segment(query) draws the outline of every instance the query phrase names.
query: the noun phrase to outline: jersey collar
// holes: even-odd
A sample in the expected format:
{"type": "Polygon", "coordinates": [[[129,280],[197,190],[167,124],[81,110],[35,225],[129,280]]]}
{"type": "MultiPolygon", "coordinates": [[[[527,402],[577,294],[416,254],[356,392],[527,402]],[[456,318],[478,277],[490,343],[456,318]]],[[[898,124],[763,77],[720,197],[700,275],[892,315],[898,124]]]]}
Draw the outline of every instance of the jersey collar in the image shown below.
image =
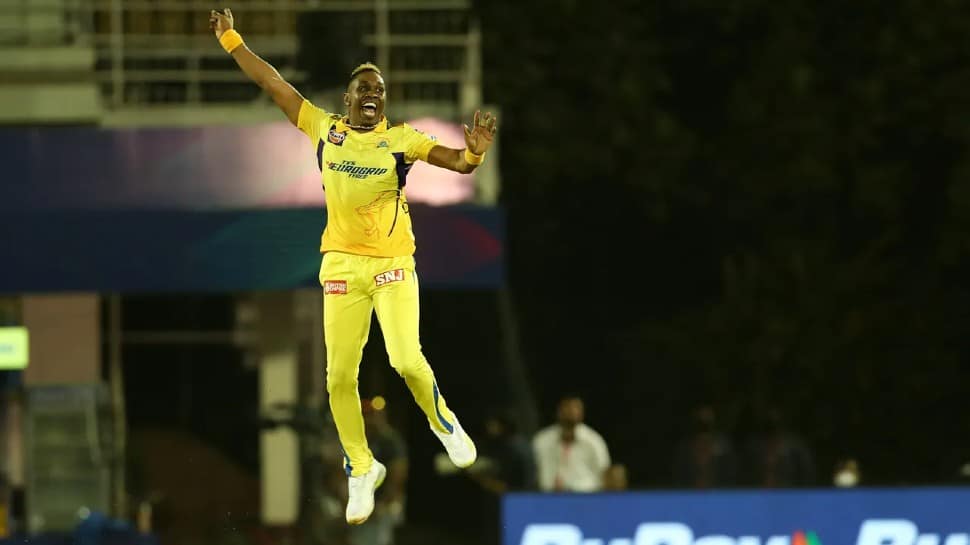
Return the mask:
{"type": "MultiPolygon", "coordinates": [[[[382,116],[382,118],[379,122],[374,128],[372,132],[379,133],[383,133],[387,131],[388,127],[388,121],[386,116],[382,116]]],[[[348,132],[352,129],[344,122],[345,117],[341,117],[335,124],[335,130],[338,132],[348,132]]]]}

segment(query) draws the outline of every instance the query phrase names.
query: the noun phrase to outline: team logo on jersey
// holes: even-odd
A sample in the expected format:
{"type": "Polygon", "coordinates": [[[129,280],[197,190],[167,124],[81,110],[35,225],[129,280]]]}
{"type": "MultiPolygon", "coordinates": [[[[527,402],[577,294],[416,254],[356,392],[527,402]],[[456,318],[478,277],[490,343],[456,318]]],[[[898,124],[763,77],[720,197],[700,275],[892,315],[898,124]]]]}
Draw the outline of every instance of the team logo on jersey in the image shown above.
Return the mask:
{"type": "Polygon", "coordinates": [[[335,126],[332,126],[329,131],[328,136],[328,141],[334,145],[341,146],[346,138],[346,133],[340,132],[336,130],[335,126]]]}
{"type": "Polygon", "coordinates": [[[388,148],[389,146],[389,144],[387,140],[382,140],[378,143],[377,148],[388,148]]]}
{"type": "Polygon", "coordinates": [[[342,295],[348,293],[347,280],[325,280],[323,284],[325,295],[342,295]]]}
{"type": "Polygon", "coordinates": [[[373,176],[379,176],[387,173],[389,169],[387,168],[359,166],[355,161],[348,161],[346,160],[338,163],[331,161],[326,162],[327,168],[332,171],[346,174],[352,178],[363,179],[373,176]]]}
{"type": "Polygon", "coordinates": [[[399,282],[405,280],[404,269],[396,269],[389,271],[383,272],[375,276],[375,282],[378,287],[394,282],[399,282]]]}

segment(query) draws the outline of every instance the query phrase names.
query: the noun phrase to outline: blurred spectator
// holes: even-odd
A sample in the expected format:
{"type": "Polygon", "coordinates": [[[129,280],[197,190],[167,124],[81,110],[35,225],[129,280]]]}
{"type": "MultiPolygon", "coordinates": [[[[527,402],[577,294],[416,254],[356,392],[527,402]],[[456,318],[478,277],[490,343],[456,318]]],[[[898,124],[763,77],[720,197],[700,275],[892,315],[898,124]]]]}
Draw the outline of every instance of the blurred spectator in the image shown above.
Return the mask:
{"type": "Polygon", "coordinates": [[[536,464],[532,448],[527,437],[520,433],[513,418],[503,411],[494,413],[486,419],[485,426],[486,436],[479,453],[479,460],[467,471],[468,475],[486,490],[497,495],[509,491],[532,490],[537,486],[536,464]]]}
{"type": "Polygon", "coordinates": [[[813,454],[801,435],[790,429],[778,408],[770,407],[762,416],[755,434],[749,441],[745,449],[744,462],[746,481],[753,486],[771,488],[811,486],[816,484],[813,454]]]}
{"type": "Polygon", "coordinates": [[[963,484],[970,484],[970,462],[967,462],[960,464],[956,471],[956,479],[958,483],[963,484]]]}
{"type": "Polygon", "coordinates": [[[307,532],[312,544],[341,545],[348,545],[348,526],[346,522],[344,509],[347,496],[347,478],[340,458],[331,463],[323,465],[323,475],[312,494],[315,500],[311,506],[311,510],[307,518],[307,532]]]}
{"type": "Polygon", "coordinates": [[[842,488],[850,488],[858,486],[861,480],[861,474],[858,462],[855,458],[845,458],[837,462],[833,474],[833,485],[842,488]]]}
{"type": "Polygon", "coordinates": [[[480,444],[479,457],[475,464],[464,472],[473,481],[478,484],[485,493],[481,500],[480,515],[483,543],[494,544],[500,542],[501,494],[513,491],[535,490],[537,486],[536,464],[529,438],[519,431],[515,418],[506,411],[499,410],[492,413],[485,421],[485,438],[480,444]]]}
{"type": "MultiPolygon", "coordinates": [[[[301,511],[301,524],[307,545],[348,545],[347,526],[345,518],[345,509],[347,481],[344,465],[344,459],[338,436],[329,410],[319,409],[318,421],[314,425],[313,433],[304,433],[301,437],[301,448],[305,456],[302,463],[308,498],[301,511]]],[[[317,411],[311,409],[309,415],[317,411]]]]}
{"type": "Polygon", "coordinates": [[[702,405],[695,408],[690,415],[688,435],[679,442],[675,449],[672,469],[674,486],[688,488],[702,489],[735,485],[736,480],[737,464],[735,448],[732,440],[718,426],[714,409],[708,405],[702,405]]]}
{"type": "Polygon", "coordinates": [[[584,423],[584,401],[576,396],[566,396],[560,399],[558,406],[557,422],[539,431],[533,438],[533,446],[537,464],[539,489],[546,491],[593,492],[603,489],[604,472],[612,464],[606,443],[600,434],[584,423]]]}
{"type": "Polygon", "coordinates": [[[368,444],[376,458],[386,465],[387,473],[384,483],[375,494],[375,508],[370,518],[362,524],[349,527],[349,545],[392,545],[395,541],[396,528],[404,521],[405,491],[409,466],[406,444],[402,435],[388,423],[385,399],[378,397],[362,400],[362,411],[364,418],[368,444]]]}
{"type": "Polygon", "coordinates": [[[626,466],[622,464],[612,464],[606,471],[604,477],[604,483],[603,490],[608,491],[622,491],[627,490],[629,486],[628,479],[628,472],[626,466]]]}

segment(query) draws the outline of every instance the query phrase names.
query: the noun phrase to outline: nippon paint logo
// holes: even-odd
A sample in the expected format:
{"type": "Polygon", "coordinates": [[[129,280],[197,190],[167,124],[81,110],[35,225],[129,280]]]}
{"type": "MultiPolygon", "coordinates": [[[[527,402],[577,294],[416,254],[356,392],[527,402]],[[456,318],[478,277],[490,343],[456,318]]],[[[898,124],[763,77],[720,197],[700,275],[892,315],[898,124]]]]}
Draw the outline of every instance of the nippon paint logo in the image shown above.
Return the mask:
{"type": "MultiPolygon", "coordinates": [[[[691,527],[681,523],[643,523],[638,526],[633,538],[617,537],[606,539],[585,537],[579,527],[571,524],[534,524],[526,527],[519,545],[822,545],[820,538],[813,532],[797,531],[790,535],[760,536],[742,536],[734,537],[722,534],[695,536],[691,527]]],[[[902,519],[870,519],[862,523],[855,545],[970,545],[970,534],[962,533],[944,535],[932,533],[920,533],[915,523],[902,519]]]]}

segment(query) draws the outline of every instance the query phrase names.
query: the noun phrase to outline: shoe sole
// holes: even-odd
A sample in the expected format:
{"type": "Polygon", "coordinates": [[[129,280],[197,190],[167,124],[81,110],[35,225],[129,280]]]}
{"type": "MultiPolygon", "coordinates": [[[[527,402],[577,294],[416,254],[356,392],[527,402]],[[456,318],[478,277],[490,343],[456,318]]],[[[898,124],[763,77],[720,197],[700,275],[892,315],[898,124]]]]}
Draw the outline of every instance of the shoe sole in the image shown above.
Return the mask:
{"type": "MultiPolygon", "coordinates": [[[[361,518],[347,519],[348,524],[353,525],[358,525],[362,524],[367,521],[373,512],[373,505],[371,511],[365,516],[361,518]]],[[[386,477],[386,467],[382,466],[381,465],[380,474],[374,488],[375,493],[383,483],[386,477]]]]}

